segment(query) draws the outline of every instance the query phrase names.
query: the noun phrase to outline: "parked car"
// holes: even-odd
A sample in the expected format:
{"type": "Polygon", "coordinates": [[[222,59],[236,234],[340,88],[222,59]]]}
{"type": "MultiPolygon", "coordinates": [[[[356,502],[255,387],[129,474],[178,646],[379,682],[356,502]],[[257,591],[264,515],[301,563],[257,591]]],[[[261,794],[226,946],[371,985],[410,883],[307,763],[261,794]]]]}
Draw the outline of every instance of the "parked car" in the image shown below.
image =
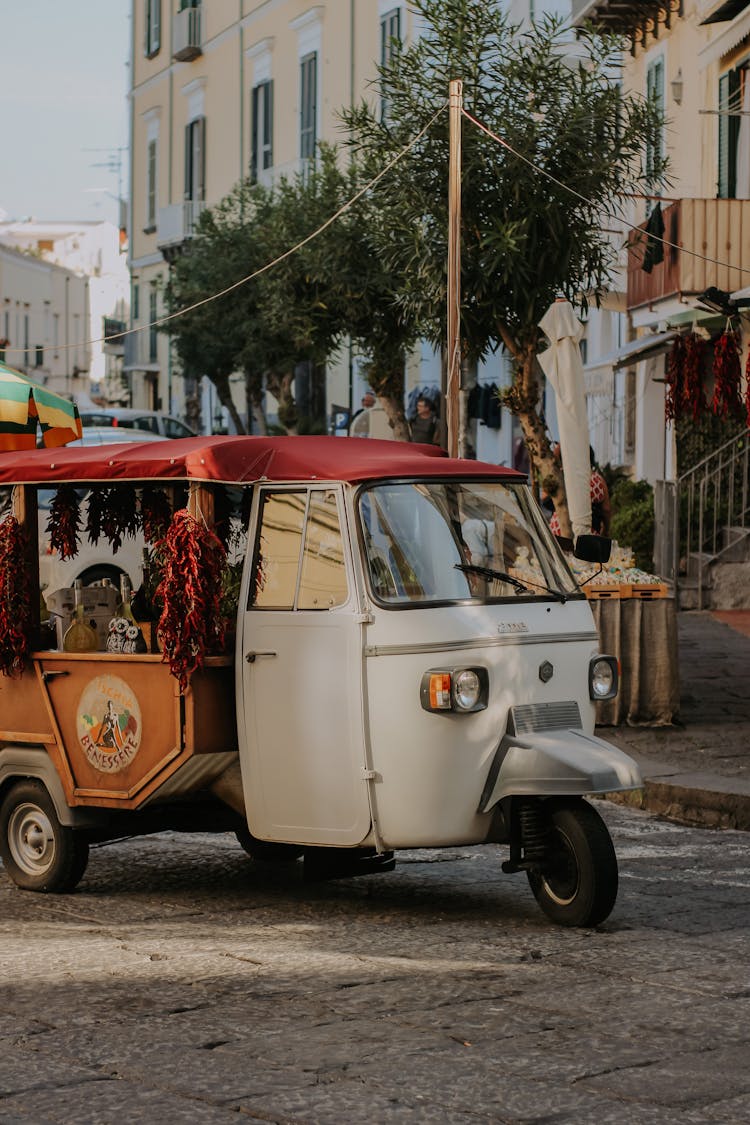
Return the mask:
{"type": "Polygon", "coordinates": [[[80,415],[83,427],[113,427],[135,429],[150,432],[166,438],[179,438],[196,436],[196,432],[178,419],[157,411],[141,410],[130,408],[103,408],[95,410],[81,411],[80,415]]]}

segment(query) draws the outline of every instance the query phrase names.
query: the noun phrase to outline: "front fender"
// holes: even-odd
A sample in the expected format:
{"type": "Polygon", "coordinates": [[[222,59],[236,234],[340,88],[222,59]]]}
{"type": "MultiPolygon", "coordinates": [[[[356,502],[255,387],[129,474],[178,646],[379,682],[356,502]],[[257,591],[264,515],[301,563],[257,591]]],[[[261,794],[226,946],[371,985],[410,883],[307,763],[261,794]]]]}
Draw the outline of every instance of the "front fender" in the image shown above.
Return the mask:
{"type": "Polygon", "coordinates": [[[531,796],[580,795],[611,792],[640,788],[643,784],[639,768],[634,760],[608,742],[576,730],[560,730],[521,737],[506,733],[496,751],[480,801],[478,812],[488,812],[502,799],[509,796],[531,796]]]}

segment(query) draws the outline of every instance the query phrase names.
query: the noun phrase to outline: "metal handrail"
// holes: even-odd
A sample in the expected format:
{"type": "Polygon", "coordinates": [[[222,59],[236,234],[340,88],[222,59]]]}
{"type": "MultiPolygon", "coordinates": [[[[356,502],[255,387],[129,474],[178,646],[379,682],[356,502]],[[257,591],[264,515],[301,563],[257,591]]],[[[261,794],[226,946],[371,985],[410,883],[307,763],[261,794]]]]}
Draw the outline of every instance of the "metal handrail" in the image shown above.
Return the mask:
{"type": "Polygon", "coordinates": [[[705,556],[714,559],[727,544],[726,530],[733,527],[750,528],[750,428],[746,428],[735,435],[680,476],[675,483],[673,494],[674,507],[672,556],[675,591],[679,583],[680,561],[683,550],[688,566],[692,555],[696,559],[698,608],[702,610],[705,575],[705,556]]]}

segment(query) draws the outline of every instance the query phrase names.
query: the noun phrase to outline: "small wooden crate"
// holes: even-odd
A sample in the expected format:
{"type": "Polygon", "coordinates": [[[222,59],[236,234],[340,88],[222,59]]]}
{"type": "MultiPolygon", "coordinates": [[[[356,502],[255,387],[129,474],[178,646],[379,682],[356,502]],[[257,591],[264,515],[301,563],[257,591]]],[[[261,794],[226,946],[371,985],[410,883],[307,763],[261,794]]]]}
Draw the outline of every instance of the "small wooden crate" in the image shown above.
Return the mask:
{"type": "Polygon", "coordinates": [[[595,585],[586,585],[582,587],[586,595],[589,600],[612,600],[630,596],[629,591],[625,592],[627,588],[617,583],[600,583],[595,585]]]}
{"type": "Polygon", "coordinates": [[[668,584],[664,583],[640,583],[634,584],[630,587],[630,597],[647,600],[668,598],[670,591],[668,584]]]}

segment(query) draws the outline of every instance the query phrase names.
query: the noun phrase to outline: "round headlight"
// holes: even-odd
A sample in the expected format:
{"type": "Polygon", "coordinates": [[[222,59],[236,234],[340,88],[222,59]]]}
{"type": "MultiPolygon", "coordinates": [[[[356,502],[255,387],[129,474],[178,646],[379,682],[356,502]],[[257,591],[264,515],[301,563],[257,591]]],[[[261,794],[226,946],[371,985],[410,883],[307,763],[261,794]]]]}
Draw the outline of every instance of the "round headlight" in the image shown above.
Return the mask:
{"type": "Polygon", "coordinates": [[[591,666],[590,679],[591,690],[593,698],[597,698],[602,699],[612,695],[615,684],[615,673],[611,662],[604,660],[594,660],[591,666]]]}
{"type": "Polygon", "coordinates": [[[479,677],[475,671],[468,669],[457,672],[454,676],[453,692],[456,708],[460,710],[472,710],[479,701],[481,693],[481,683],[479,677]]]}

